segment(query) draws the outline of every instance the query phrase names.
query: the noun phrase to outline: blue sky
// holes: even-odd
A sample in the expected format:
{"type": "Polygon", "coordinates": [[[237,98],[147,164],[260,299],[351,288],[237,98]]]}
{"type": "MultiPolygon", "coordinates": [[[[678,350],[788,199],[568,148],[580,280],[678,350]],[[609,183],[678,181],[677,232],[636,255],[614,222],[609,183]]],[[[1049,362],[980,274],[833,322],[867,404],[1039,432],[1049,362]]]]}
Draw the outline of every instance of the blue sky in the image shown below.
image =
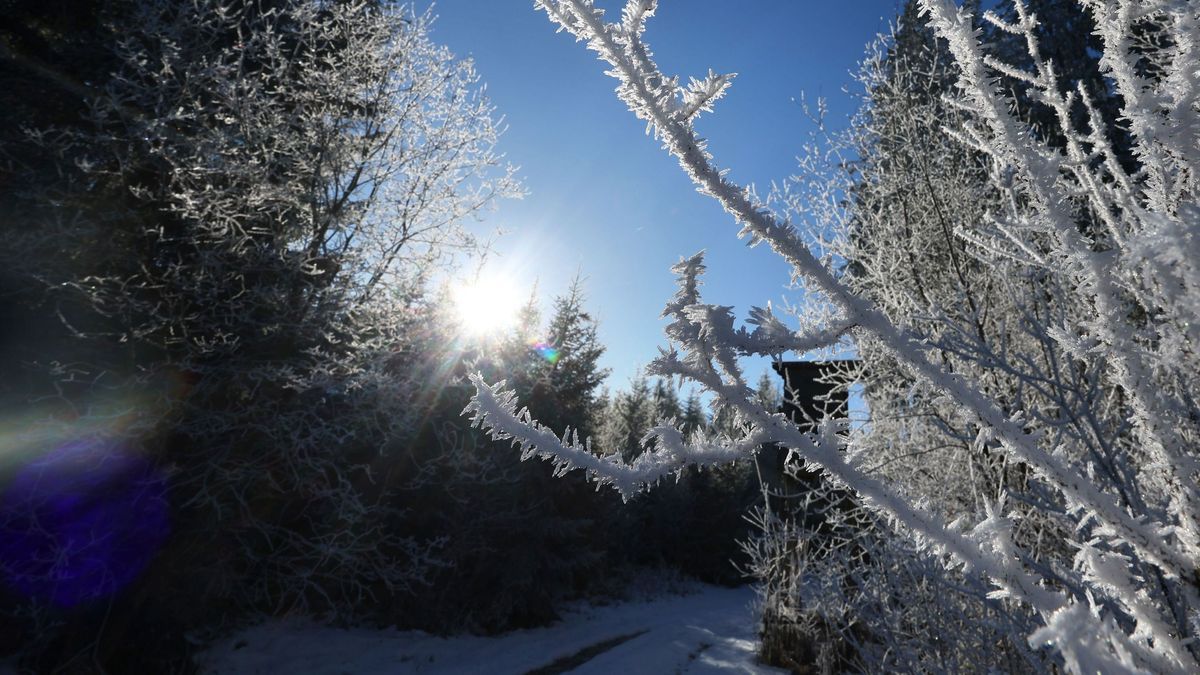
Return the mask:
{"type": "MultiPolygon", "coordinates": [[[[564,290],[577,272],[584,276],[589,308],[600,321],[600,337],[608,349],[602,364],[612,370],[609,387],[622,389],[636,369],[650,362],[664,341],[660,311],[675,289],[669,268],[682,256],[707,249],[706,301],[735,306],[741,316],[748,307],[787,297],[788,270],[766,247],[749,248],[735,237],[738,227],[713,201],[696,193],[690,182],[613,94],[614,83],[595,56],[533,9],[531,0],[439,0],[433,38],[463,56],[471,56],[507,129],[499,147],[519,169],[529,195],[523,200],[505,202],[482,223],[481,230],[503,230],[491,265],[525,289],[536,285],[545,299],[564,290]]],[[[795,171],[797,154],[813,129],[797,102],[801,95],[828,99],[830,126],[843,126],[853,103],[843,91],[872,36],[885,30],[900,6],[897,0],[665,0],[645,34],[663,71],[686,78],[712,70],[739,74],[727,96],[697,125],[718,161],[738,182],[757,184],[760,193],[795,171]]],[[[621,2],[599,3],[617,16],[621,2]]]]}

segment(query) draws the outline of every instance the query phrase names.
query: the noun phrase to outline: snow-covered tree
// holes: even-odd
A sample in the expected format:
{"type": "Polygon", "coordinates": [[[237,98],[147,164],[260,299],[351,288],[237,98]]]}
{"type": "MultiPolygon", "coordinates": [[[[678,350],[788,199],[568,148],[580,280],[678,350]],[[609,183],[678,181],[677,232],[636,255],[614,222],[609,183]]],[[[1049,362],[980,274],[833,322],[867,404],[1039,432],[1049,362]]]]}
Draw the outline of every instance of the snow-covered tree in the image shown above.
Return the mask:
{"type": "MultiPolygon", "coordinates": [[[[896,31],[864,64],[860,77],[864,90],[863,109],[840,140],[839,152],[859,158],[831,182],[836,191],[851,195],[847,208],[832,211],[830,228],[846,233],[835,247],[849,262],[845,283],[875,302],[895,323],[928,337],[940,361],[955,372],[971,374],[992,398],[1003,401],[1026,400],[1026,408],[1040,408],[1039,394],[1011,375],[1017,364],[994,368],[992,360],[962,354],[964,341],[1005,354],[1023,354],[1025,369],[1054,374],[1060,364],[1039,348],[1046,338],[1031,333],[1023,317],[1049,311],[1036,278],[1024,277],[1015,287],[1010,277],[975,256],[969,243],[959,235],[999,207],[1004,195],[989,180],[986,157],[942,131],[962,129],[963,116],[944,100],[954,89],[953,64],[947,47],[918,16],[916,1],[907,4],[896,31]]],[[[858,373],[870,411],[871,432],[858,441],[888,479],[905,485],[910,494],[931,501],[950,520],[966,513],[982,513],[984,501],[1003,491],[1027,493],[1022,470],[995,453],[970,451],[979,427],[973,417],[962,415],[951,401],[934,396],[881,345],[866,335],[857,342],[863,369],[858,373]]],[[[1021,534],[1050,548],[1059,538],[1044,519],[1033,517],[1021,520],[1021,534]]],[[[1029,515],[1048,505],[1035,504],[1029,515]]]]}
{"type": "MultiPolygon", "coordinates": [[[[1200,164],[1195,131],[1200,110],[1195,7],[1170,0],[1083,0],[1103,43],[1098,66],[1118,95],[1136,167],[1125,165],[1086,85],[1067,90],[1038,45],[1038,18],[1017,0],[1009,20],[989,11],[981,19],[1025,42],[1026,65],[988,54],[971,15],[949,0],[921,0],[920,7],[952,56],[955,89],[948,98],[962,125],[944,131],[981,157],[980,169],[999,198],[951,233],[945,252],[957,256],[964,238],[975,262],[1032,291],[1007,293],[1006,299],[1028,299],[1028,293],[1051,294],[1057,313],[1022,316],[1048,339],[1039,345],[1113,393],[1098,399],[1066,396],[1047,409],[990,385],[987,369],[1008,346],[960,336],[957,342],[896,321],[873,299],[848,285],[796,227],[718,169],[693,124],[728,88],[732,77],[713,73],[684,85],[659,70],[643,38],[646,20],[657,9],[653,0],[631,0],[615,23],[589,0],[544,0],[538,4],[557,23],[608,62],[620,96],[703,192],[716,199],[738,220],[751,243],[766,243],[786,260],[824,311],[807,313],[799,327],[790,327],[769,308],[752,308],[748,328],[736,328],[729,308],[702,303],[699,287],[704,268],[702,255],[686,258],[676,266],[680,289],[666,307],[672,348],[652,364],[651,373],[695,381],[738,414],[743,432],[725,440],[686,438],[669,424],[653,427],[654,448],[631,462],[593,455],[572,438],[561,438],[516,409],[514,396],[476,377],[477,396],[468,410],[495,435],[554,462],[561,471],[579,467],[628,496],[687,465],[719,464],[751,456],[765,443],[777,443],[855,492],[860,500],[945,563],[991,585],[991,599],[1020,604],[1041,623],[1027,638],[1072,672],[1190,672],[1198,666],[1194,640],[1200,620],[1200,527],[1196,462],[1200,420],[1196,387],[1200,282],[1194,237],[1200,164]],[[847,337],[873,341],[924,387],[921,396],[942,400],[977,429],[968,450],[975,460],[1000,461],[1044,497],[1038,515],[1059,523],[1075,553],[1065,564],[1045,564],[1030,554],[1004,490],[982,497],[983,509],[952,521],[872,471],[871,457],[846,442],[845,427],[828,418],[807,432],[757,402],[738,365],[740,355],[776,356],[835,347],[847,337]],[[1002,76],[1025,83],[1029,94],[1052,111],[1057,133],[1031,129],[996,81],[1002,76]],[[1127,443],[1102,423],[1077,435],[1071,426],[1100,411],[1127,424],[1127,443]],[[941,354],[962,344],[953,354],[980,368],[957,370],[941,354]]],[[[1026,389],[1048,395],[1043,373],[1017,351],[1007,361],[1021,368],[1001,371],[1026,389]]],[[[980,318],[962,296],[954,304],[929,306],[931,312],[980,318]]]]}
{"type": "MultiPolygon", "coordinates": [[[[942,337],[968,335],[1011,350],[1037,343],[1021,338],[1021,313],[1005,293],[1007,281],[973,256],[967,244],[953,233],[978,220],[1001,199],[989,182],[984,157],[941,131],[955,128],[961,116],[943,99],[954,91],[953,65],[946,44],[920,19],[916,1],[906,3],[894,32],[871,47],[859,75],[863,104],[850,129],[827,136],[830,146],[805,158],[806,177],[793,183],[783,201],[840,236],[831,247],[848,262],[842,281],[873,302],[894,322],[928,337],[942,363],[957,373],[971,373],[997,400],[1032,399],[1012,378],[945,346],[942,337]]],[[[1035,659],[1019,640],[1015,645],[1006,636],[1026,634],[1036,628],[1028,614],[1012,611],[997,613],[986,586],[939,568],[880,528],[882,523],[815,476],[796,475],[805,479],[802,498],[782,501],[759,519],[760,540],[779,537],[791,542],[757,543],[753,550],[764,584],[764,645],[783,663],[789,642],[797,653],[813,652],[794,631],[804,625],[812,642],[844,645],[839,658],[865,670],[942,669],[956,671],[977,656],[989,662],[1035,659]],[[927,593],[941,588],[942,605],[921,619],[928,632],[945,636],[937,642],[918,632],[895,629],[911,620],[902,605],[876,602],[871,598],[927,593]],[[856,566],[875,581],[845,590],[847,551],[869,551],[856,566]],[[891,651],[880,652],[862,634],[889,635],[891,651]],[[987,625],[965,630],[962,617],[990,615],[987,625]]],[[[864,467],[948,519],[984,517],[986,501],[1007,490],[1022,517],[1014,534],[1038,561],[1069,556],[1058,523],[1039,514],[1044,507],[1059,508],[1028,489],[1021,467],[1008,465],[998,453],[971,451],[979,427],[947,398],[930,396],[922,383],[869,335],[857,336],[857,369],[831,375],[840,388],[860,383],[870,418],[853,440],[855,452],[869,458],[864,467]]]]}
{"type": "MultiPolygon", "coordinates": [[[[278,612],[310,610],[348,616],[426,582],[438,537],[410,537],[394,527],[405,515],[392,483],[377,480],[380,448],[401,445],[420,425],[428,352],[417,353],[422,331],[437,330],[421,287],[452,253],[474,247],[463,221],[515,186],[493,149],[499,129],[471,65],[429,40],[430,17],[390,3],[369,1],[157,2],[80,3],[64,16],[25,3],[3,23],[4,133],[6,245],[0,256],[6,285],[4,322],[29,318],[46,332],[3,355],[5,406],[30,420],[18,441],[45,458],[29,470],[51,473],[91,460],[99,477],[123,462],[150,467],[172,536],[155,534],[138,591],[120,595],[111,617],[93,602],[119,590],[103,577],[128,561],[103,559],[109,541],[137,543],[121,518],[74,513],[89,529],[91,545],[75,550],[58,530],[82,525],[48,520],[61,496],[54,489],[13,486],[0,510],[0,540],[23,544],[3,547],[0,576],[41,603],[65,599],[42,592],[53,578],[102,579],[60,603],[85,626],[111,626],[156,615],[146,608],[170,589],[172,618],[185,624],[233,609],[278,612]],[[57,459],[58,448],[118,448],[57,459]]],[[[47,656],[102,662],[129,637],[108,632],[93,650],[48,649],[47,656]]],[[[98,478],[76,488],[93,497],[118,491],[98,478]]]]}

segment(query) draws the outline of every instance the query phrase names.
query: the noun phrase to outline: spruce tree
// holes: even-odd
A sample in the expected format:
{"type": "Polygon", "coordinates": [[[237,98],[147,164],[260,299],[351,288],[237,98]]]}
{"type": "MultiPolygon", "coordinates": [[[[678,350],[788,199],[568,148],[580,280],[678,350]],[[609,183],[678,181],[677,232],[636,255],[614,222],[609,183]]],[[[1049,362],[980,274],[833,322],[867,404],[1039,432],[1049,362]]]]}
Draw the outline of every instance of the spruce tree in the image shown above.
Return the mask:
{"type": "Polygon", "coordinates": [[[590,436],[598,427],[598,390],[610,372],[598,365],[606,348],[599,342],[597,321],[584,308],[583,278],[575,277],[566,293],[555,298],[553,313],[547,331],[549,346],[553,351],[551,374],[559,412],[572,428],[577,429],[582,437],[590,436]]]}
{"type": "Polygon", "coordinates": [[[728,406],[714,405],[711,415],[709,417],[709,423],[708,428],[711,433],[718,434],[728,438],[734,438],[738,437],[740,430],[735,411],[728,406]]]}
{"type": "MultiPolygon", "coordinates": [[[[421,501],[448,541],[443,555],[451,562],[436,577],[427,594],[418,595],[418,605],[436,606],[434,629],[446,631],[473,630],[489,632],[543,624],[555,618],[562,599],[601,581],[597,570],[607,560],[611,544],[604,538],[605,526],[614,505],[614,496],[595,492],[580,475],[555,478],[552,466],[520,462],[520,453],[507,443],[491,441],[473,429],[459,428],[454,431],[471,439],[471,451],[456,454],[439,484],[430,484],[421,501]],[[444,499],[448,490],[454,499],[444,499]]],[[[480,359],[467,367],[484,369],[490,377],[506,379],[520,394],[532,414],[589,435],[604,415],[596,407],[607,394],[599,391],[608,371],[598,366],[604,348],[599,341],[596,322],[586,308],[582,279],[576,278],[565,292],[554,299],[549,319],[544,321],[534,292],[519,312],[513,327],[498,345],[479,344],[480,359]]],[[[439,426],[454,424],[450,415],[436,414],[431,420],[439,426]]],[[[456,397],[446,403],[460,411],[463,401],[456,397]]]]}
{"type": "Polygon", "coordinates": [[[629,389],[615,394],[603,429],[601,433],[602,445],[606,453],[617,453],[627,462],[631,462],[644,451],[642,440],[653,422],[654,409],[649,386],[645,376],[641,372],[632,378],[629,389]]]}
{"type": "Polygon", "coordinates": [[[681,429],[689,434],[706,428],[708,420],[700,398],[696,391],[692,389],[687,396],[681,420],[681,429]]]}
{"type": "Polygon", "coordinates": [[[682,413],[677,393],[671,382],[658,378],[655,382],[652,397],[655,421],[673,421],[678,420],[682,413]]]}
{"type": "Polygon", "coordinates": [[[776,376],[772,376],[770,372],[764,371],[760,376],[756,388],[755,394],[760,403],[768,410],[779,410],[782,405],[782,394],[776,376]]]}

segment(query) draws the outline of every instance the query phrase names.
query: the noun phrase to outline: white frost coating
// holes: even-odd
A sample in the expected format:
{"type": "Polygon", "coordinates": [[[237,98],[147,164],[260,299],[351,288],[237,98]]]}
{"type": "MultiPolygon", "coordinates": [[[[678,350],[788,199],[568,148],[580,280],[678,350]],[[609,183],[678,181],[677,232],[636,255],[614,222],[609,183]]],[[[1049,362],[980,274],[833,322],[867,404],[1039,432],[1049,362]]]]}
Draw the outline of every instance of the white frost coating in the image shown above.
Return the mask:
{"type": "MultiPolygon", "coordinates": [[[[836,310],[833,321],[794,332],[768,310],[751,311],[753,330],[735,329],[731,308],[702,304],[699,291],[700,254],[679,263],[680,289],[663,313],[673,320],[666,331],[674,346],[651,364],[652,373],[688,378],[714,393],[719,404],[735,410],[749,432],[736,442],[687,444],[681,433],[662,426],[652,432],[657,448],[631,465],[596,457],[569,435],[561,438],[517,410],[512,394],[474,379],[479,394],[467,409],[498,438],[512,439],[525,453],[553,459],[559,472],[582,467],[627,495],[690,463],[709,464],[750,456],[761,443],[778,443],[824,469],[922,541],[993,580],[1000,595],[1029,604],[1046,623],[1030,640],[1054,647],[1072,672],[1189,672],[1197,667],[1188,620],[1199,610],[1195,422],[1186,382],[1171,392],[1155,385],[1171,357],[1194,363],[1198,280],[1195,247],[1197,176],[1197,64],[1194,31],[1177,38],[1161,58],[1184,73],[1152,84],[1136,78],[1126,46],[1134,3],[1090,1],[1106,44],[1104,65],[1113,72],[1131,118],[1143,174],[1125,175],[1084,92],[1061,96],[1052,65],[1038,58],[1034,17],[1018,2],[1016,24],[988,17],[1008,32],[1025,36],[1034,67],[1030,73],[983,55],[971,20],[949,0],[921,0],[958,63],[965,110],[976,119],[964,138],[1007,170],[1024,202],[1016,221],[996,224],[1017,249],[1075,282],[1075,294],[1096,309],[1097,320],[1046,332],[1072,354],[1109,360],[1117,386],[1127,398],[1136,435],[1165,477],[1168,508],[1133,510],[1099,487],[1048,435],[1027,428],[1022,411],[1007,412],[976,383],[932,360],[922,337],[895,325],[874,304],[850,291],[820,261],[792,227],[717,169],[691,122],[727,89],[729,78],[712,75],[685,88],[659,71],[640,35],[657,4],[640,0],[628,3],[621,24],[609,24],[590,0],[540,0],[536,5],[609,64],[621,98],[704,193],[715,198],[743,225],[739,235],[767,244],[836,310]],[[1000,507],[968,534],[959,533],[864,471],[841,451],[837,425],[826,419],[810,434],[755,402],[736,362],[744,354],[778,355],[833,346],[854,329],[874,337],[912,372],[980,421],[1010,457],[1059,494],[1080,526],[1094,521],[1096,537],[1077,557],[1079,592],[1068,593],[1030,566],[1008,535],[1008,521],[1000,507]],[[1062,151],[1039,141],[1012,114],[993,82],[998,73],[1026,82],[1056,115],[1068,142],[1062,151]],[[1177,587],[1183,606],[1169,609],[1149,600],[1131,561],[1177,587]],[[1152,336],[1128,323],[1131,304],[1155,308],[1152,336]],[[1078,101],[1089,111],[1091,129],[1075,130],[1068,111],[1078,101]],[[1087,235],[1076,224],[1083,213],[1101,230],[1087,235]],[[1164,274],[1146,269],[1148,260],[1163,264],[1164,274]]],[[[1185,3],[1141,3],[1170,30],[1195,29],[1196,17],[1185,3]]]]}
{"type": "MultiPolygon", "coordinates": [[[[1190,476],[1196,471],[1195,460],[1187,457],[1186,445],[1172,421],[1171,403],[1155,393],[1146,358],[1123,318],[1129,312],[1116,287],[1121,251],[1096,253],[1078,228],[1070,205],[1071,189],[1082,188],[1093,203],[1093,210],[1109,228],[1115,241],[1124,237],[1112,212],[1119,206],[1138,214],[1137,202],[1121,191],[1107,190],[1086,166],[1090,158],[1078,136],[1067,133],[1067,154],[1063,155],[1029,141],[1029,134],[1007,110],[1007,103],[997,92],[969,17],[947,0],[922,0],[933,25],[948,42],[962,73],[961,84],[990,129],[988,151],[1005,164],[1017,168],[1028,186],[1027,194],[1034,200],[1040,224],[1057,238],[1056,258],[1081,276],[1087,295],[1093,299],[1097,318],[1087,329],[1098,337],[1115,366],[1120,385],[1133,398],[1135,413],[1131,421],[1139,428],[1143,442],[1171,472],[1180,497],[1179,507],[1193,555],[1200,540],[1200,496],[1190,476]],[[1059,178],[1068,172],[1075,180],[1067,184],[1059,178]]],[[[1037,74],[1032,79],[1041,100],[1053,108],[1060,127],[1069,132],[1071,100],[1058,94],[1059,86],[1053,68],[1040,58],[1031,15],[1027,14],[1022,1],[1014,3],[1024,22],[1009,29],[1025,36],[1037,74]]]]}
{"type": "Polygon", "coordinates": [[[486,428],[493,439],[510,441],[520,448],[523,460],[536,456],[553,461],[557,475],[562,475],[574,469],[584,469],[601,484],[610,484],[627,499],[645,485],[674,473],[685,466],[726,463],[740,459],[757,450],[766,439],[758,434],[734,446],[707,444],[686,446],[680,432],[672,427],[655,427],[651,432],[658,440],[658,452],[643,453],[631,464],[625,464],[614,456],[602,457],[593,453],[586,442],[580,443],[577,436],[568,428],[561,438],[551,430],[532,419],[527,408],[516,411],[516,393],[504,389],[504,381],[494,385],[487,385],[477,373],[469,376],[477,391],[463,413],[472,415],[473,425],[486,428]]]}

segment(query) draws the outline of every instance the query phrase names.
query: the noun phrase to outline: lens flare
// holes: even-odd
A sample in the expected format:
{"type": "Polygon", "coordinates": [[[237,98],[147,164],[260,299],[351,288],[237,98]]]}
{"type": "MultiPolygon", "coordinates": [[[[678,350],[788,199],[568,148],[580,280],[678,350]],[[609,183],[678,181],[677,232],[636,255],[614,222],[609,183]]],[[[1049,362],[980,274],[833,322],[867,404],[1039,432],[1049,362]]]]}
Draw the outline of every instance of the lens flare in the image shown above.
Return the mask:
{"type": "Polygon", "coordinates": [[[144,570],[169,533],[166,479],[147,459],[112,438],[92,437],[69,441],[28,462],[15,472],[0,494],[0,576],[7,586],[24,595],[67,608],[111,595],[133,581],[144,570]]]}
{"type": "Polygon", "coordinates": [[[559,349],[549,343],[541,341],[534,341],[529,345],[533,351],[541,356],[544,360],[553,365],[557,363],[561,355],[559,349]]]}

